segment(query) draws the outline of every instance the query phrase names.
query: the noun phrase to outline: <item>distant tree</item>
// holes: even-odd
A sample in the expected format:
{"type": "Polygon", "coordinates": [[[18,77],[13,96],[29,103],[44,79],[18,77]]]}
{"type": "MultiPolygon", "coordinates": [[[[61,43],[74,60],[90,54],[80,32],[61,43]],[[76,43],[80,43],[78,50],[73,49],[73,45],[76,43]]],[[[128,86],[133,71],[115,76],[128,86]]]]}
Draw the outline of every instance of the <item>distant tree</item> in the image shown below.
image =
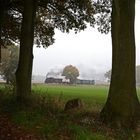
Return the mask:
{"type": "MultiPolygon", "coordinates": [[[[140,84],[140,65],[136,66],[136,83],[139,84],[140,84]]],[[[108,79],[110,82],[111,78],[111,70],[108,70],[104,75],[104,77],[108,79]]]]}
{"type": "Polygon", "coordinates": [[[75,66],[69,65],[67,66],[63,69],[62,77],[63,76],[65,76],[67,80],[68,79],[69,79],[71,84],[75,83],[76,80],[79,75],[79,71],[75,66]]]}
{"type": "Polygon", "coordinates": [[[136,68],[136,81],[139,86],[140,83],[140,66],[139,64],[136,68]]]}
{"type": "Polygon", "coordinates": [[[2,56],[0,71],[0,75],[2,75],[3,79],[7,81],[6,82],[7,84],[11,83],[14,84],[15,82],[15,73],[17,68],[18,60],[18,55],[19,55],[18,51],[19,51],[18,47],[13,45],[14,46],[8,46],[7,48],[3,49],[4,52],[2,56]]]}
{"type": "Polygon", "coordinates": [[[111,70],[110,70],[108,71],[104,74],[105,78],[107,78],[109,82],[111,79],[111,70]]]}

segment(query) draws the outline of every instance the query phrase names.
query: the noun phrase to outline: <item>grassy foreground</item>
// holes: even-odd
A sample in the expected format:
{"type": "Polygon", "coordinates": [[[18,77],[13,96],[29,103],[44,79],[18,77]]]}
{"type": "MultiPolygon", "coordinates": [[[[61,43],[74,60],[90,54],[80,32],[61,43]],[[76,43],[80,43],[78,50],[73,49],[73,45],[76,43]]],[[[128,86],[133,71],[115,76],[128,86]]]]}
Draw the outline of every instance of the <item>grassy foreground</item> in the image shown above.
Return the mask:
{"type": "MultiPolygon", "coordinates": [[[[134,132],[130,130],[126,130],[112,129],[105,126],[96,120],[100,111],[105,103],[107,96],[108,90],[108,86],[74,86],[52,85],[38,84],[34,84],[32,88],[33,96],[29,102],[26,106],[21,107],[15,102],[13,93],[10,86],[0,86],[0,93],[3,93],[1,97],[0,104],[0,111],[8,114],[11,120],[15,123],[25,128],[30,131],[32,131],[42,136],[42,140],[88,140],[125,140],[125,139],[129,140],[133,139],[134,140],[140,140],[139,131],[134,132]],[[69,112],[67,113],[63,111],[66,101],[73,98],[80,98],[85,103],[85,107],[83,111],[69,112]]],[[[140,100],[140,91],[138,88],[138,95],[140,100]]]]}
{"type": "MultiPolygon", "coordinates": [[[[73,86],[65,85],[54,85],[38,84],[34,84],[33,87],[33,93],[35,93],[52,97],[59,98],[64,101],[66,102],[67,100],[75,98],[79,98],[83,100],[86,104],[88,106],[89,106],[91,110],[91,106],[92,107],[95,109],[96,107],[100,107],[100,110],[103,107],[106,101],[108,94],[109,86],[100,86],[82,85],[81,86],[77,85],[73,86]]],[[[140,100],[140,88],[137,88],[137,92],[139,100],[140,100]]]]}
{"type": "Polygon", "coordinates": [[[80,98],[90,109],[92,108],[96,109],[97,107],[101,109],[102,107],[105,103],[107,97],[108,87],[106,86],[78,86],[60,85],[47,85],[43,84],[45,85],[34,85],[33,88],[33,93],[35,93],[48,96],[49,98],[51,97],[58,98],[60,100],[65,102],[70,99],[76,98],[80,98]]]}

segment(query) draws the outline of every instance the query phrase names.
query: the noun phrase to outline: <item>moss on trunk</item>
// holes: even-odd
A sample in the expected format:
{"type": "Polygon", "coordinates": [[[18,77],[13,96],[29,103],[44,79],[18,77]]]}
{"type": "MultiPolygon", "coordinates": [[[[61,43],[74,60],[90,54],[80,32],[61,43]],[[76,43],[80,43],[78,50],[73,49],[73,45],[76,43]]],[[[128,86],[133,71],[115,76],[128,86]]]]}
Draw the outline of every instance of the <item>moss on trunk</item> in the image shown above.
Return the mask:
{"type": "Polygon", "coordinates": [[[131,2],[127,0],[114,0],[112,8],[113,8],[112,13],[112,52],[112,72],[111,81],[108,98],[106,103],[100,115],[104,122],[120,127],[128,127],[132,128],[133,127],[137,124],[137,120],[139,119],[139,113],[140,105],[137,97],[136,90],[135,69],[135,43],[134,28],[135,6],[135,0],[131,0],[131,2]]]}

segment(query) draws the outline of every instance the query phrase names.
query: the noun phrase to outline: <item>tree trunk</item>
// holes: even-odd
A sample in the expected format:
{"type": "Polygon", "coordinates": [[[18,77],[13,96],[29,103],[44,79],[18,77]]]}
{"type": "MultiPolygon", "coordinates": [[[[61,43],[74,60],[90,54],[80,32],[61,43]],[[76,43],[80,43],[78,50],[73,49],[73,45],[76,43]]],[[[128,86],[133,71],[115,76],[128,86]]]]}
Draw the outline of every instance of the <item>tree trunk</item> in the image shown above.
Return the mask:
{"type": "Polygon", "coordinates": [[[3,14],[2,1],[0,1],[0,64],[1,62],[1,58],[2,54],[1,56],[2,51],[1,53],[2,43],[2,38],[1,40],[2,36],[2,24],[3,18],[3,14]]]}
{"type": "Polygon", "coordinates": [[[135,68],[135,41],[134,28],[135,6],[135,0],[131,0],[131,2],[127,0],[113,0],[112,13],[112,52],[112,72],[111,81],[108,98],[106,103],[100,115],[102,120],[106,123],[114,125],[120,127],[127,127],[131,128],[135,126],[139,118],[140,106],[136,92],[135,68]]]}
{"type": "Polygon", "coordinates": [[[1,62],[2,54],[1,56],[2,52],[1,50],[2,48],[2,26],[4,18],[4,14],[6,9],[6,1],[2,0],[0,0],[0,64],[1,62]]]}
{"type": "Polygon", "coordinates": [[[31,92],[31,80],[32,72],[33,54],[33,49],[34,31],[34,22],[36,14],[36,4],[35,0],[24,0],[24,7],[23,18],[21,31],[20,46],[20,52],[18,68],[16,72],[16,88],[17,100],[21,102],[21,101],[25,101],[27,99],[31,92]]]}
{"type": "Polygon", "coordinates": [[[6,80],[6,84],[9,84],[10,82],[8,78],[6,80]]]}

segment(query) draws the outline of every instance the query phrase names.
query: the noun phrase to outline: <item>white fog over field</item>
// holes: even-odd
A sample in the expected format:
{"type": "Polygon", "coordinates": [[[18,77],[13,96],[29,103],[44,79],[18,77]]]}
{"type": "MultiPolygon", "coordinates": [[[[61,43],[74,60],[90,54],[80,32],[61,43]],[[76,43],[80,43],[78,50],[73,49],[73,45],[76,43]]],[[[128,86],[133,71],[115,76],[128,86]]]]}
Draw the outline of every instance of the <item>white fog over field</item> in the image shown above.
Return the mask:
{"type": "MultiPolygon", "coordinates": [[[[112,50],[111,45],[111,34],[106,35],[99,33],[96,29],[89,27],[86,30],[76,34],[73,32],[68,33],[70,34],[62,33],[56,29],[55,34],[55,43],[46,49],[42,48],[35,48],[34,46],[34,60],[33,71],[33,75],[39,75],[46,76],[47,73],[52,70],[56,70],[57,71],[64,68],[65,66],[70,64],[75,66],[79,69],[81,78],[92,79],[103,79],[104,75],[104,74],[107,70],[111,69],[112,50]]],[[[139,16],[140,10],[140,1],[137,0],[136,3],[135,33],[136,37],[136,49],[137,53],[136,58],[136,64],[139,65],[140,63],[140,38],[139,40],[140,32],[140,20],[139,16]]]]}

